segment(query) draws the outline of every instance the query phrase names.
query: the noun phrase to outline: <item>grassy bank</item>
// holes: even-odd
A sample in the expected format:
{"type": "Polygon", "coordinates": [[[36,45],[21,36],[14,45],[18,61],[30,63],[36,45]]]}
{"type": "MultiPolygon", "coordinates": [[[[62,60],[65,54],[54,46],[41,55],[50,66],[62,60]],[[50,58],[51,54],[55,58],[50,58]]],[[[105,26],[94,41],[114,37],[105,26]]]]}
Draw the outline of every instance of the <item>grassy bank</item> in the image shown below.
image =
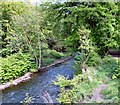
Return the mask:
{"type": "MultiPolygon", "coordinates": [[[[58,100],[59,102],[68,103],[103,103],[118,103],[119,99],[120,99],[118,95],[119,91],[119,76],[118,71],[120,71],[120,69],[118,67],[118,60],[116,60],[113,58],[109,56],[102,59],[101,60],[99,64],[99,65],[92,67],[87,67],[88,70],[89,71],[83,74],[79,73],[77,75],[76,74],[72,80],[68,80],[68,79],[62,76],[59,76],[57,82],[55,82],[55,85],[59,85],[60,87],[60,92],[58,100]],[[99,90],[99,86],[102,84],[104,84],[108,86],[104,89],[100,91],[100,95],[101,93],[103,95],[102,100],[103,101],[98,100],[94,100],[93,95],[93,91],[98,88],[99,90]],[[90,81],[89,77],[91,77],[92,81],[90,81]],[[117,74],[117,78],[116,76],[117,74]]],[[[99,95],[98,97],[100,97],[99,95]]],[[[119,61],[120,63],[120,60],[119,61]]],[[[79,69],[80,71],[80,68],[79,69]]]]}

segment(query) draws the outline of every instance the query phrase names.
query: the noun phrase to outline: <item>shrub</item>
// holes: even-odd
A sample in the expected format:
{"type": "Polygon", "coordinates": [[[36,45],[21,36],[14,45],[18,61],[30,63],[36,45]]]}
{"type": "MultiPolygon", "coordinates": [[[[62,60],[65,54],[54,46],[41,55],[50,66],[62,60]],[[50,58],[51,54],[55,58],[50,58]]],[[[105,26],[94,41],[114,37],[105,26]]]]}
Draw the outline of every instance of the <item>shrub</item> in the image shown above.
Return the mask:
{"type": "Polygon", "coordinates": [[[60,87],[60,91],[59,98],[57,99],[59,102],[68,103],[80,103],[84,100],[87,100],[85,101],[89,100],[89,98],[92,94],[92,90],[97,87],[97,85],[100,83],[98,82],[94,79],[94,81],[90,82],[89,81],[87,73],[83,74],[79,74],[75,76],[72,80],[69,80],[63,76],[58,76],[58,81],[53,83],[56,85],[59,85],[60,87]]]}
{"type": "MultiPolygon", "coordinates": [[[[86,55],[87,54],[83,53],[78,52],[75,57],[74,70],[75,68],[75,74],[79,74],[82,73],[81,68],[81,66],[86,59],[86,55]]],[[[101,60],[100,56],[96,53],[94,52],[90,52],[88,55],[89,58],[88,59],[86,63],[86,66],[95,66],[99,65],[101,60]]]]}
{"type": "Polygon", "coordinates": [[[119,71],[118,64],[117,60],[111,57],[111,56],[107,56],[105,57],[101,60],[101,64],[97,67],[97,70],[104,71],[108,74],[108,76],[112,78],[114,75],[114,77],[118,75],[119,77],[119,71]]]}
{"type": "Polygon", "coordinates": [[[43,57],[49,57],[58,59],[65,56],[63,55],[65,54],[55,51],[57,50],[53,50],[47,49],[43,51],[42,54],[43,57]]]}
{"type": "Polygon", "coordinates": [[[118,66],[117,64],[117,69],[115,71],[114,75],[112,77],[113,79],[120,78],[120,58],[117,62],[118,66]]]}
{"type": "Polygon", "coordinates": [[[9,56],[8,56],[5,58],[1,58],[2,63],[1,67],[1,71],[0,76],[2,77],[1,79],[1,83],[3,83],[14,79],[18,77],[23,75],[30,70],[30,69],[35,68],[35,62],[31,62],[30,59],[31,61],[30,55],[26,53],[27,54],[17,53],[16,54],[9,56]]]}
{"type": "Polygon", "coordinates": [[[76,57],[75,55],[75,60],[74,67],[73,67],[75,71],[75,74],[81,74],[82,73],[81,69],[81,65],[85,59],[85,54],[83,53],[77,52],[76,57]]]}
{"type": "Polygon", "coordinates": [[[46,66],[49,65],[54,62],[54,59],[50,58],[44,58],[42,61],[42,66],[46,66]]]}
{"type": "Polygon", "coordinates": [[[57,59],[58,59],[64,56],[64,54],[56,51],[57,50],[51,50],[50,54],[57,59]]]}
{"type": "Polygon", "coordinates": [[[100,64],[101,58],[98,54],[94,52],[90,52],[89,54],[89,58],[87,64],[89,66],[96,66],[100,64]]]}

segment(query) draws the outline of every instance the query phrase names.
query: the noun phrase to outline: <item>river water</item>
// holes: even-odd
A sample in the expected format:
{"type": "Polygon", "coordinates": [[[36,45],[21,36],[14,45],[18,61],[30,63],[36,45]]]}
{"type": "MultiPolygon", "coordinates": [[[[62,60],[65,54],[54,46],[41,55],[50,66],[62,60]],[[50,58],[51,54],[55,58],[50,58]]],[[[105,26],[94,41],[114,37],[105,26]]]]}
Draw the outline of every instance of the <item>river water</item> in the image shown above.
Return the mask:
{"type": "Polygon", "coordinates": [[[59,102],[55,99],[58,97],[59,91],[59,86],[55,86],[52,81],[56,81],[57,79],[56,77],[59,75],[64,75],[65,77],[69,77],[69,79],[72,79],[73,77],[74,71],[73,69],[74,59],[70,59],[70,60],[56,67],[51,68],[47,71],[42,73],[37,73],[33,75],[31,80],[25,83],[21,83],[16,86],[11,87],[7,89],[2,92],[2,103],[20,103],[20,101],[23,101],[26,95],[27,92],[31,98],[32,97],[35,99],[31,102],[36,103],[43,103],[43,101],[40,97],[42,96],[45,91],[47,91],[50,95],[51,96],[54,103],[58,103],[59,102]]]}

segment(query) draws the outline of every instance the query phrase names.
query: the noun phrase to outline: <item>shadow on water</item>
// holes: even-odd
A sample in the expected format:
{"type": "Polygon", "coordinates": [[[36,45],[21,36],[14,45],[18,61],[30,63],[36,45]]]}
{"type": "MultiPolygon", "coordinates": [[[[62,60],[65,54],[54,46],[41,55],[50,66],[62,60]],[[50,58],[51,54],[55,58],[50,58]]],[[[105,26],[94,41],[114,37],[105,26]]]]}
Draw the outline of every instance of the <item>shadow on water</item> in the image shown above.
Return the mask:
{"type": "Polygon", "coordinates": [[[49,93],[53,100],[53,102],[57,103],[57,100],[56,99],[58,95],[59,87],[54,85],[52,81],[56,81],[57,79],[56,77],[59,75],[64,75],[65,77],[69,77],[69,79],[73,78],[74,71],[72,67],[74,63],[74,59],[70,59],[70,60],[63,64],[58,66],[59,67],[53,67],[48,70],[48,71],[40,73],[36,73],[33,75],[31,80],[25,83],[21,83],[16,86],[13,86],[7,89],[2,92],[2,103],[20,103],[20,101],[23,101],[25,97],[26,93],[28,93],[30,97],[33,97],[34,98],[33,102],[36,103],[43,103],[43,99],[42,101],[41,98],[40,98],[45,91],[47,91],[49,93]]]}

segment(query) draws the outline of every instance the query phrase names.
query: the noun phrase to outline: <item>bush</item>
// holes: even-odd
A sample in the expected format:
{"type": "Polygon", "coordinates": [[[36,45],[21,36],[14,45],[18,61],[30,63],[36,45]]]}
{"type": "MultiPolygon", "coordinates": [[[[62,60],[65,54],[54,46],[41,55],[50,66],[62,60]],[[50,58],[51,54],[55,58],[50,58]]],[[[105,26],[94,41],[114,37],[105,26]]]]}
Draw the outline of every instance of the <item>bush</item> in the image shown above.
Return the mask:
{"type": "Polygon", "coordinates": [[[42,61],[42,66],[46,66],[52,64],[54,61],[54,59],[50,58],[44,58],[42,61]]]}
{"type": "Polygon", "coordinates": [[[76,57],[75,55],[75,60],[74,67],[73,67],[75,71],[75,74],[81,74],[82,73],[81,66],[81,65],[85,59],[85,54],[83,53],[77,52],[76,57]]]}
{"type": "Polygon", "coordinates": [[[104,57],[101,61],[101,63],[97,68],[97,70],[101,71],[105,71],[108,75],[110,78],[111,76],[111,78],[116,76],[119,77],[120,76],[119,73],[118,63],[116,59],[115,59],[110,56],[108,56],[104,57]],[[117,76],[117,75],[118,75],[119,76],[117,76]]]}
{"type": "Polygon", "coordinates": [[[47,49],[43,51],[42,54],[43,57],[49,57],[53,58],[58,59],[65,56],[63,55],[65,54],[55,51],[57,50],[53,50],[47,49]]]}
{"type": "Polygon", "coordinates": [[[58,52],[55,50],[47,49],[47,48],[43,50],[42,53],[42,66],[46,66],[52,63],[57,59],[59,59],[65,56],[65,54],[58,52]]]}
{"type": "Polygon", "coordinates": [[[89,66],[98,66],[100,64],[101,58],[98,54],[94,52],[90,52],[89,54],[89,58],[87,64],[89,66]]]}
{"type": "Polygon", "coordinates": [[[51,50],[50,54],[57,59],[61,59],[59,58],[64,57],[64,54],[56,51],[57,50],[51,50]]]}
{"type": "Polygon", "coordinates": [[[59,98],[57,99],[59,102],[68,103],[81,103],[84,99],[87,103],[87,100],[89,100],[89,98],[92,94],[92,90],[96,88],[99,83],[100,82],[97,82],[94,78],[94,81],[90,82],[88,78],[88,76],[85,72],[85,74],[79,74],[75,76],[72,80],[69,80],[63,76],[58,76],[58,81],[53,83],[56,85],[59,85],[60,87],[60,91],[59,98]]]}
{"type": "MultiPolygon", "coordinates": [[[[83,53],[78,52],[75,57],[74,70],[75,68],[75,74],[81,74],[82,73],[81,68],[81,66],[86,59],[86,55],[87,54],[83,53]]],[[[90,52],[88,55],[88,58],[89,56],[87,63],[86,61],[86,66],[98,66],[100,64],[101,58],[98,54],[94,52],[90,52]]]]}
{"type": "Polygon", "coordinates": [[[23,75],[30,70],[30,69],[35,68],[35,62],[31,62],[30,55],[28,54],[16,53],[16,54],[9,56],[8,56],[5,58],[1,58],[2,63],[1,67],[1,71],[0,76],[2,77],[1,79],[1,83],[7,82],[23,75]]]}
{"type": "Polygon", "coordinates": [[[112,77],[113,79],[120,78],[120,58],[117,62],[118,66],[117,64],[117,69],[115,71],[113,76],[112,77]]]}

